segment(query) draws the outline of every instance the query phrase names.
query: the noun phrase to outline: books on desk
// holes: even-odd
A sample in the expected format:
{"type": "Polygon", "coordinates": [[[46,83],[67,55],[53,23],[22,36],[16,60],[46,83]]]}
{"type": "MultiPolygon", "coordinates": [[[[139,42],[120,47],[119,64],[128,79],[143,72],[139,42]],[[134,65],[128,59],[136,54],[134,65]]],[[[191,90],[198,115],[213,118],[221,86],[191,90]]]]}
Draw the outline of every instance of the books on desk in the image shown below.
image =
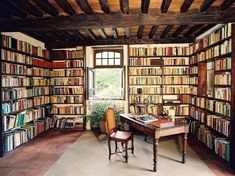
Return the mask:
{"type": "Polygon", "coordinates": [[[159,120],[157,119],[151,115],[146,114],[140,115],[134,114],[130,114],[130,118],[131,117],[135,119],[144,123],[150,123],[154,121],[159,120]]]}
{"type": "Polygon", "coordinates": [[[155,126],[161,128],[171,127],[174,126],[174,121],[172,121],[168,118],[161,118],[157,119],[157,121],[154,121],[153,124],[155,126]]]}

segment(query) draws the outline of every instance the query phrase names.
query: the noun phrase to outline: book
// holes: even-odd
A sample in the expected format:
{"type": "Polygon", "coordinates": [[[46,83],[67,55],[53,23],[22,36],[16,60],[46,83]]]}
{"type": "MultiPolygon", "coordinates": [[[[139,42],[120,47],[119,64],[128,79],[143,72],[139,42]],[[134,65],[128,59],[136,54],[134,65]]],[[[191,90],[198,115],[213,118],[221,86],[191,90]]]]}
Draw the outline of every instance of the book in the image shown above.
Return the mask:
{"type": "Polygon", "coordinates": [[[145,115],[133,115],[132,117],[139,121],[143,122],[144,123],[150,123],[154,121],[159,120],[157,119],[153,116],[148,114],[143,114],[145,115]]]}
{"type": "Polygon", "coordinates": [[[153,122],[153,125],[159,128],[165,128],[174,126],[175,123],[172,121],[170,120],[172,119],[166,118],[158,118],[157,120],[153,122]]]}

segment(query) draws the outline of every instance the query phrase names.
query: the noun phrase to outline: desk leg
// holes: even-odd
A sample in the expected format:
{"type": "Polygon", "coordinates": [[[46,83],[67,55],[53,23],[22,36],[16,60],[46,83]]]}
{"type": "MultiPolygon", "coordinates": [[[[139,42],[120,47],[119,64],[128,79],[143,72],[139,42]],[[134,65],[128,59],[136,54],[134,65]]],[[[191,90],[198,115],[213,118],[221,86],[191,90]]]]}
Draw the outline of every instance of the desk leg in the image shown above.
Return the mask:
{"type": "Polygon", "coordinates": [[[187,133],[184,133],[183,143],[183,147],[182,158],[182,163],[185,163],[186,161],[185,156],[186,158],[186,154],[187,142],[187,133]]]}
{"type": "Polygon", "coordinates": [[[121,130],[124,130],[124,122],[122,120],[121,125],[121,130]]]}
{"type": "Polygon", "coordinates": [[[153,171],[156,172],[157,168],[157,155],[158,143],[158,139],[155,139],[154,137],[153,142],[153,163],[154,161],[153,167],[153,171]]]}

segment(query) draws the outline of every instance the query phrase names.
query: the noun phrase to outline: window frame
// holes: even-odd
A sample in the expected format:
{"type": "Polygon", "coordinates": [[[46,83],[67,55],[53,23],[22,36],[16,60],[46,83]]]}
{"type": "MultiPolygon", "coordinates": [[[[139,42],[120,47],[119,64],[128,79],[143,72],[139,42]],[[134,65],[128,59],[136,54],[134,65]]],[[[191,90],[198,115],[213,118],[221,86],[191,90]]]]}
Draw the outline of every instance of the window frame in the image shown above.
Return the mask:
{"type": "MultiPolygon", "coordinates": [[[[94,50],[94,59],[93,57],[94,64],[94,68],[123,68],[123,59],[124,61],[123,56],[123,49],[96,49],[98,50],[94,50]],[[96,58],[97,60],[96,56],[98,53],[102,53],[103,52],[112,52],[116,53],[114,52],[120,53],[120,64],[118,65],[96,65],[96,58]]],[[[101,56],[101,60],[103,59],[101,56]]],[[[115,60],[115,56],[113,59],[115,60]]],[[[108,57],[107,59],[109,59],[108,57]]]]}

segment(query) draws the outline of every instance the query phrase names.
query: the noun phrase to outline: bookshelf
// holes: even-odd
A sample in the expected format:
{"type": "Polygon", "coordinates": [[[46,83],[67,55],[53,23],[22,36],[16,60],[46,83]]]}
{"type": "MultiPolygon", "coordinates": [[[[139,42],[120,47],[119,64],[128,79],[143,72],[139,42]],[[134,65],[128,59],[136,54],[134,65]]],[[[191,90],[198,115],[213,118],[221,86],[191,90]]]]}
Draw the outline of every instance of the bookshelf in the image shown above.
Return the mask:
{"type": "Polygon", "coordinates": [[[235,139],[234,135],[235,123],[233,115],[235,106],[234,102],[235,88],[234,86],[235,82],[234,74],[235,64],[233,51],[235,51],[235,46],[233,41],[235,41],[235,26],[231,24],[226,24],[213,31],[213,32],[199,40],[190,46],[190,51],[191,55],[190,60],[190,80],[190,89],[192,90],[190,108],[191,125],[190,130],[193,135],[220,157],[230,163],[233,169],[235,166],[235,145],[234,141],[235,139]]]}
{"type": "Polygon", "coordinates": [[[50,74],[51,77],[50,82],[51,85],[50,92],[51,97],[50,98],[52,107],[51,113],[56,120],[56,127],[59,128],[69,128],[67,129],[73,128],[80,129],[84,130],[85,128],[85,87],[85,64],[84,60],[85,56],[84,49],[70,51],[66,50],[61,50],[51,51],[51,56],[53,60],[51,69],[50,74]]]}
{"type": "Polygon", "coordinates": [[[6,36],[2,35],[0,47],[1,51],[1,70],[2,68],[1,79],[2,82],[1,87],[1,141],[0,147],[1,151],[1,156],[35,137],[41,133],[49,129],[51,126],[52,121],[49,117],[50,108],[49,95],[49,72],[48,65],[50,65],[49,56],[49,52],[38,47],[36,47],[28,43],[6,36]]]}
{"type": "MultiPolygon", "coordinates": [[[[168,110],[172,107],[174,108],[177,116],[189,116],[189,99],[190,95],[189,80],[189,49],[188,45],[183,46],[177,45],[164,47],[157,45],[129,45],[129,59],[128,86],[129,98],[128,103],[131,108],[133,104],[136,112],[157,114],[161,105],[163,105],[164,109],[168,110]]],[[[128,110],[131,112],[134,110],[128,110]]]]}

